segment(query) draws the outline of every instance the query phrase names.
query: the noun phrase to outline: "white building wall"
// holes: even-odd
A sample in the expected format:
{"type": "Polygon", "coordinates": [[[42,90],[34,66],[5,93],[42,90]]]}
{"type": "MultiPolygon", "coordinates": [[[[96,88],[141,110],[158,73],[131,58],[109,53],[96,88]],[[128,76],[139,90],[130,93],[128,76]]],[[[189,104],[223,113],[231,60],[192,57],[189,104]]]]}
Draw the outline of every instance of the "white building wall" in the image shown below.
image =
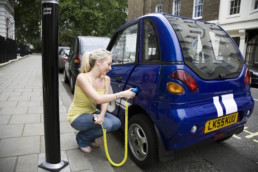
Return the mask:
{"type": "Polygon", "coordinates": [[[245,40],[246,34],[246,30],[254,29],[258,29],[258,9],[254,10],[254,1],[256,0],[241,0],[240,9],[240,14],[230,15],[230,0],[220,0],[219,22],[218,24],[224,29],[233,37],[240,37],[240,42],[239,47],[241,51],[243,56],[245,57],[246,49],[246,44],[245,40]]]}
{"type": "Polygon", "coordinates": [[[0,36],[7,38],[15,39],[15,28],[14,13],[14,1],[12,0],[0,0],[0,36]]]}

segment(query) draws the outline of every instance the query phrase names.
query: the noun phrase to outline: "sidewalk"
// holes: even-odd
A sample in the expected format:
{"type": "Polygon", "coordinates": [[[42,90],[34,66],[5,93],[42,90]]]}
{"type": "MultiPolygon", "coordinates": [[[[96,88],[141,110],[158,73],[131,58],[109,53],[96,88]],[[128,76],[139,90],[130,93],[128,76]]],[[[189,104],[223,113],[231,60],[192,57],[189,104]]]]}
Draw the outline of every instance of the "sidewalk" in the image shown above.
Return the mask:
{"type": "MultiPolygon", "coordinates": [[[[42,79],[42,58],[41,54],[34,54],[10,63],[0,66],[0,172],[9,172],[13,171],[18,172],[44,172],[43,168],[38,168],[38,165],[45,161],[45,150],[43,112],[42,79]]],[[[114,170],[106,159],[103,149],[94,149],[94,153],[90,154],[90,155],[82,153],[78,148],[75,138],[75,130],[71,127],[67,121],[66,114],[71,102],[71,100],[61,82],[59,80],[59,101],[60,121],[61,159],[69,162],[68,166],[61,170],[63,172],[94,172],[92,171],[101,172],[113,172],[114,170]]]]}

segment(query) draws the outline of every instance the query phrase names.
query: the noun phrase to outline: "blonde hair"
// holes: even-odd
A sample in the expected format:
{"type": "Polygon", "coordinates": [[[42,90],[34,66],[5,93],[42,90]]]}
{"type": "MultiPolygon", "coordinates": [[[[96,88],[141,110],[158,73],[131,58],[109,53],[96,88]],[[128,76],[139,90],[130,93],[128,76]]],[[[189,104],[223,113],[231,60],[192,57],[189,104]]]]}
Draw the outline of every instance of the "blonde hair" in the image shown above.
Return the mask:
{"type": "Polygon", "coordinates": [[[81,73],[86,73],[91,71],[91,70],[94,66],[97,60],[103,61],[107,59],[107,57],[112,55],[111,52],[103,49],[99,49],[95,50],[91,52],[85,52],[82,57],[81,66],[81,73]]]}

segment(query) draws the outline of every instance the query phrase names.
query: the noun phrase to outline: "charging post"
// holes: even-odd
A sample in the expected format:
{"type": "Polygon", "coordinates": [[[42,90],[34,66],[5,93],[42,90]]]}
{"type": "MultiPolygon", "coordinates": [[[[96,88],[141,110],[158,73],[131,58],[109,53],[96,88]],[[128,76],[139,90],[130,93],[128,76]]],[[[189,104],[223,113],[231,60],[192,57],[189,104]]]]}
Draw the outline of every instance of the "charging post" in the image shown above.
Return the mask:
{"type": "Polygon", "coordinates": [[[59,171],[69,163],[61,160],[60,143],[60,136],[59,113],[59,96],[58,63],[58,29],[59,7],[59,0],[42,0],[42,63],[43,95],[43,101],[44,123],[45,145],[45,153],[46,161],[41,163],[38,167],[51,171],[59,171]]]}

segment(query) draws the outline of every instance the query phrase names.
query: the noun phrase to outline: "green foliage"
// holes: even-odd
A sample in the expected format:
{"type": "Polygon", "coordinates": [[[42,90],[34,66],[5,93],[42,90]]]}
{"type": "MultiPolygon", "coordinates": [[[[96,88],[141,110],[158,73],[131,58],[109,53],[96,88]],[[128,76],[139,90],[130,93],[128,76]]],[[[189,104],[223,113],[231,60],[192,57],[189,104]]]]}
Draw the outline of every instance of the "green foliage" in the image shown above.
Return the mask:
{"type": "Polygon", "coordinates": [[[14,12],[15,24],[15,34],[16,40],[18,44],[30,44],[34,45],[35,48],[40,48],[39,42],[40,38],[40,29],[41,9],[40,11],[41,5],[41,0],[15,0],[14,12]]]}
{"type": "MultiPolygon", "coordinates": [[[[126,13],[128,1],[122,0],[59,0],[59,44],[62,45],[70,46],[75,36],[79,35],[90,36],[106,36],[111,37],[114,32],[118,27],[126,22],[127,18],[127,13],[126,13]]],[[[41,4],[42,0],[15,0],[15,13],[16,35],[17,42],[21,43],[25,43],[32,44],[36,49],[40,50],[41,44],[40,46],[41,12],[41,4]]]]}

